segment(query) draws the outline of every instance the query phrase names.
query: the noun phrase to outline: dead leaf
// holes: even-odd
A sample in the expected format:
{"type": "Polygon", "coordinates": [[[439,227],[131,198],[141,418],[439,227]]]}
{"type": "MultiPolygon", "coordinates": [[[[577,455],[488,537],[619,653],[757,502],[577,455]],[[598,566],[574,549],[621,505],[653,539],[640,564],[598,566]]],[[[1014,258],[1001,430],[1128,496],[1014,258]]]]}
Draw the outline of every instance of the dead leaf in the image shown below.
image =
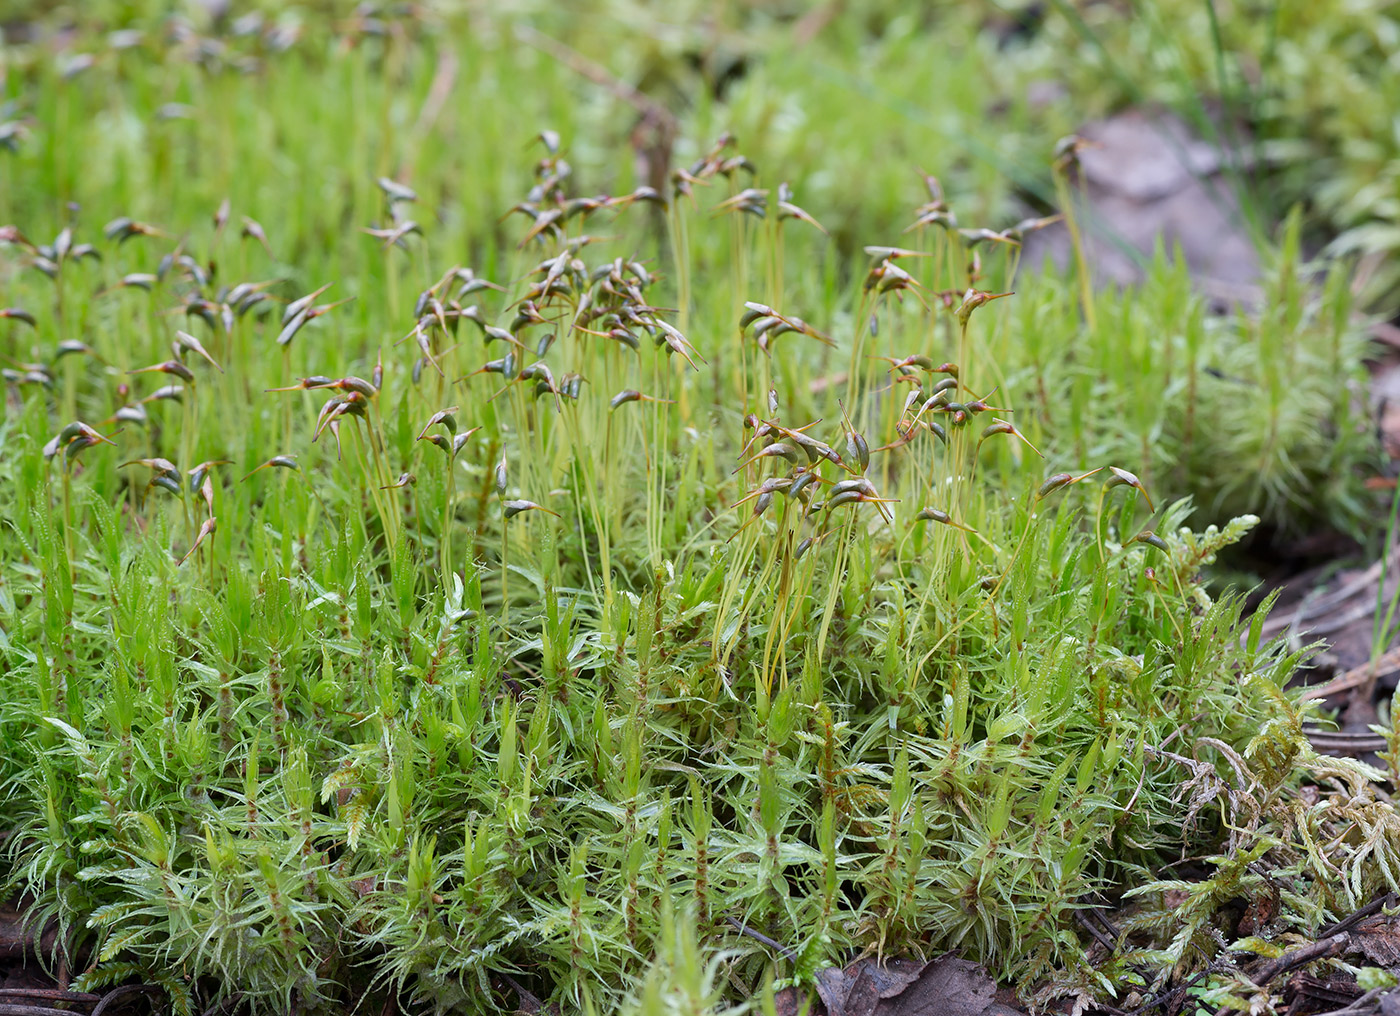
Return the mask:
{"type": "Polygon", "coordinates": [[[1363,923],[1352,932],[1352,946],[1366,955],[1369,960],[1378,966],[1390,969],[1400,966],[1400,923],[1392,918],[1383,918],[1363,923]]]}
{"type": "MultiPolygon", "coordinates": [[[[979,965],[948,954],[926,963],[908,959],[897,959],[881,964],[870,958],[858,960],[844,968],[826,968],[817,974],[817,988],[823,1007],[813,1010],[813,1016],[822,1011],[828,1016],[1019,1016],[1019,1011],[995,1002],[996,985],[979,965]]],[[[800,1006],[801,998],[783,1001],[800,1006]]],[[[798,1014],[799,1007],[787,1011],[798,1014]]]]}
{"type": "Polygon", "coordinates": [[[996,984],[978,964],[946,954],[925,966],[918,979],[896,997],[885,997],[875,1009],[875,1016],[1021,1016],[1018,1011],[995,1002],[996,984]]]}
{"type": "Polygon", "coordinates": [[[810,990],[794,985],[774,993],[774,1011],[777,1016],[819,1016],[824,1010],[821,1001],[813,997],[810,990]]]}
{"type": "Polygon", "coordinates": [[[357,880],[352,880],[351,885],[359,897],[362,898],[371,894],[377,889],[377,875],[370,875],[357,880]]]}

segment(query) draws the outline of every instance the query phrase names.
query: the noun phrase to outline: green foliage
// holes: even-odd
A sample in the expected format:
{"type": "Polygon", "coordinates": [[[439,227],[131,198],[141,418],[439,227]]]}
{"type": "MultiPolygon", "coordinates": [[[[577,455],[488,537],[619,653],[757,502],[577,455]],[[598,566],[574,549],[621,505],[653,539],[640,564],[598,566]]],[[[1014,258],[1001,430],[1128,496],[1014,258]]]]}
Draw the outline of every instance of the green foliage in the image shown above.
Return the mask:
{"type": "MultiPolygon", "coordinates": [[[[697,1012],[757,996],[864,948],[899,954],[959,946],[1020,985],[1086,971],[1073,913],[1149,872],[1183,843],[1213,851],[1239,815],[1201,824],[1166,746],[1178,738],[1250,767],[1270,795],[1329,762],[1308,757],[1285,685],[1298,659],[1246,637],[1239,595],[1209,596],[1200,573],[1257,519],[1297,525],[1313,511],[1361,511],[1356,474],[1367,450],[1346,397],[1359,369],[1340,282],[1314,305],[1300,293],[1295,244],[1285,246],[1267,318],[1209,321],[1165,261],[1141,290],[1090,300],[1094,327],[1065,279],[1018,277],[1015,235],[953,229],[934,184],[900,250],[845,257],[820,232],[817,167],[798,165],[793,188],[719,142],[650,193],[609,139],[621,115],[610,99],[569,102],[575,79],[541,56],[527,88],[486,27],[453,30],[465,95],[512,97],[450,109],[434,130],[414,126],[433,89],[432,33],[409,21],[315,32],[285,51],[277,27],[102,50],[103,64],[68,78],[34,57],[12,78],[34,101],[33,136],[0,161],[0,220],[17,225],[3,262],[4,303],[33,316],[0,319],[7,396],[0,481],[0,774],[7,801],[8,882],[95,958],[83,985],[139,975],[169,985],[178,1009],[239,990],[262,1012],[338,1007],[365,991],[392,991],[447,1010],[494,1012],[524,990],[575,1009],[697,1012]],[[1222,524],[1192,533],[1189,492],[1222,524]],[[506,156],[532,143],[533,172],[506,156]],[[194,112],[156,115],[173,94],[194,112]]],[[[1298,910],[1330,909],[1390,874],[1391,856],[1375,849],[1354,856],[1340,897],[1319,887],[1298,910]]]]}

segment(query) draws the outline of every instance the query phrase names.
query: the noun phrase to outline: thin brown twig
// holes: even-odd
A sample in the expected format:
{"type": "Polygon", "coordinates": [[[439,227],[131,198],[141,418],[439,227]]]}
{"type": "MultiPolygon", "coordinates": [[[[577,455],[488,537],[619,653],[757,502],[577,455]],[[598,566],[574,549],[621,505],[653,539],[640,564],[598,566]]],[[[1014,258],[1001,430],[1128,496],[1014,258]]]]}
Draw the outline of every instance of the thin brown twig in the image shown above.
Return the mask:
{"type": "Polygon", "coordinates": [[[412,158],[436,122],[455,85],[460,61],[450,46],[439,53],[435,72],[426,97],[411,132],[413,143],[406,148],[409,153],[400,168],[399,179],[409,179],[412,174],[412,158]]]}
{"type": "Polygon", "coordinates": [[[1201,970],[1188,980],[1180,984],[1164,989],[1134,1009],[1128,1011],[1130,1016],[1138,1016],[1167,1002],[1179,995],[1184,997],[1186,991],[1209,975],[1217,971],[1216,965],[1211,964],[1201,970]]]}
{"type": "Polygon", "coordinates": [[[1300,698],[1304,700],[1327,697],[1340,691],[1352,689],[1364,685],[1367,681],[1400,665],[1400,646],[1386,652],[1376,659],[1374,666],[1369,662],[1353,668],[1322,684],[1309,687],[1301,693],[1300,698]]]}
{"type": "Polygon", "coordinates": [[[527,25],[517,25],[515,31],[516,37],[522,42],[554,58],[581,76],[606,89],[616,97],[632,106],[646,117],[673,130],[678,125],[674,114],[661,103],[611,74],[606,68],[584,56],[567,45],[527,25]]]}
{"type": "Polygon", "coordinates": [[[1387,989],[1378,988],[1373,989],[1358,997],[1346,1006],[1342,1008],[1319,1014],[1319,1016],[1351,1016],[1357,1014],[1376,1011],[1374,1004],[1387,989]]]}
{"type": "MultiPolygon", "coordinates": [[[[204,1016],[220,1016],[224,1013],[234,1010],[243,1000],[243,991],[237,991],[226,998],[212,1005],[204,1012],[204,1016]]],[[[353,1005],[350,1011],[354,1011],[353,1005]]]]}
{"type": "Polygon", "coordinates": [[[1122,933],[1118,927],[1099,909],[1091,909],[1085,912],[1098,921],[1105,931],[1116,939],[1121,939],[1122,933]]]}
{"type": "Polygon", "coordinates": [[[48,1001],[59,1001],[75,1003],[95,1004],[101,1000],[101,995],[69,991],[57,988],[19,987],[0,987],[0,999],[19,998],[40,999],[48,1001]]]}
{"type": "Polygon", "coordinates": [[[1334,956],[1342,952],[1350,941],[1350,935],[1346,933],[1339,933],[1287,952],[1262,964],[1249,978],[1261,988],[1280,975],[1298,967],[1313,961],[1334,956]]]}
{"type": "Polygon", "coordinates": [[[1388,743],[1385,736],[1355,732],[1331,732],[1305,728],[1304,732],[1315,750],[1330,754],[1342,754],[1358,757],[1369,752],[1378,752],[1385,749],[1388,743]]]}
{"type": "Polygon", "coordinates": [[[742,922],[732,917],[726,917],[726,922],[741,933],[754,939],[764,945],[779,952],[786,958],[793,962],[798,962],[798,957],[792,950],[773,939],[749,927],[742,922]]]}
{"type": "Polygon", "coordinates": [[[1341,932],[1346,931],[1385,908],[1396,904],[1400,899],[1400,894],[1389,892],[1375,899],[1354,911],[1346,917],[1323,929],[1318,935],[1319,939],[1331,937],[1341,932]]]}
{"type": "Polygon", "coordinates": [[[119,999],[131,994],[164,994],[164,989],[154,985],[138,984],[120,985],[105,993],[92,1012],[91,1016],[101,1016],[119,999]]]}
{"type": "Polygon", "coordinates": [[[1080,925],[1101,945],[1112,955],[1116,953],[1116,943],[1090,921],[1083,911],[1077,911],[1075,916],[1080,925]]]}

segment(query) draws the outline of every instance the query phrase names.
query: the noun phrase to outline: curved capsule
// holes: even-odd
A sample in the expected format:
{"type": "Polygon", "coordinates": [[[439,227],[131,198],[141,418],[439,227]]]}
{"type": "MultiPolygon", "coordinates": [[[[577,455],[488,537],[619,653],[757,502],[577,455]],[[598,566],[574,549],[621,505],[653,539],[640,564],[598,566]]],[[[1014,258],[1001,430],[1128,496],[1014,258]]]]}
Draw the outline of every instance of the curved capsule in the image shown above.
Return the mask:
{"type": "Polygon", "coordinates": [[[455,458],[473,435],[481,429],[480,427],[474,427],[455,435],[452,439],[450,454],[455,458]]]}
{"type": "Polygon", "coordinates": [[[1037,490],[1037,499],[1043,498],[1073,482],[1074,478],[1073,474],[1062,472],[1048,477],[1037,490]]]}
{"type": "Polygon", "coordinates": [[[825,503],[825,508],[829,511],[847,504],[865,502],[866,496],[863,492],[855,490],[847,490],[832,495],[825,503]]]}
{"type": "Polygon", "coordinates": [[[231,460],[209,460],[196,465],[189,473],[189,487],[192,491],[202,486],[213,468],[220,465],[232,464],[231,460]]]}
{"type": "Polygon", "coordinates": [[[77,339],[63,340],[57,345],[53,359],[55,362],[68,355],[88,355],[96,357],[96,353],[86,344],[77,339]]]}
{"type": "Polygon", "coordinates": [[[163,458],[158,457],[133,460],[120,464],[118,468],[134,465],[140,465],[152,469],[156,475],[171,478],[178,483],[180,479],[180,473],[177,467],[170,461],[163,458]]]}
{"type": "Polygon", "coordinates": [[[1116,486],[1129,486],[1140,492],[1146,501],[1150,510],[1154,510],[1152,501],[1140,479],[1134,474],[1126,470],[1121,469],[1115,466],[1108,466],[1109,471],[1114,475],[1103,485],[1106,492],[1116,486]]]}
{"type": "Polygon", "coordinates": [[[548,390],[553,391],[555,387],[552,372],[547,365],[541,362],[535,362],[522,368],[518,376],[520,380],[538,380],[543,381],[547,384],[548,390]]]}
{"type": "Polygon", "coordinates": [[[36,320],[32,314],[20,308],[6,308],[0,310],[0,319],[7,319],[19,321],[33,327],[37,327],[36,320]]]}
{"type": "Polygon", "coordinates": [[[1047,478],[1038,490],[1036,496],[1038,500],[1047,496],[1051,493],[1064,487],[1081,481],[1099,472],[1102,467],[1100,467],[1078,476],[1065,472],[1057,473],[1047,478]]]}
{"type": "Polygon", "coordinates": [[[543,511],[548,514],[559,518],[558,514],[534,502],[526,500],[511,500],[503,502],[503,518],[509,519],[522,512],[533,510],[543,511]]]}
{"type": "Polygon", "coordinates": [[[970,533],[977,534],[976,530],[954,520],[944,511],[932,507],[922,509],[915,517],[915,522],[924,521],[931,521],[963,530],[970,533]]]}
{"type": "Polygon", "coordinates": [[[800,460],[797,450],[790,445],[782,442],[775,442],[760,450],[736,468],[736,472],[761,459],[776,457],[781,457],[794,464],[798,464],[800,460]]]}
{"type": "Polygon", "coordinates": [[[1167,542],[1150,530],[1145,530],[1137,535],[1132,542],[1141,542],[1158,549],[1166,553],[1170,553],[1170,548],[1167,542]]]}
{"type": "Polygon", "coordinates": [[[934,362],[930,357],[920,354],[916,354],[907,357],[895,364],[895,367],[910,366],[914,366],[930,372],[936,370],[934,362]]]}
{"type": "Polygon", "coordinates": [[[183,497],[183,489],[177,481],[168,476],[162,475],[157,475],[149,482],[148,487],[158,487],[167,491],[179,497],[183,497]]]}
{"type": "Polygon", "coordinates": [[[864,477],[857,477],[838,482],[833,486],[832,491],[833,496],[852,491],[856,491],[873,496],[875,492],[873,487],[869,480],[864,477]]]}
{"type": "Polygon", "coordinates": [[[799,431],[788,428],[779,428],[785,439],[801,447],[808,454],[809,463],[815,463],[819,460],[825,460],[837,465],[843,464],[838,454],[826,444],[799,431]]]}
{"type": "Polygon", "coordinates": [[[367,399],[372,398],[378,394],[378,388],[369,381],[353,376],[336,380],[331,387],[356,393],[367,399]]]}
{"type": "Polygon", "coordinates": [[[427,431],[438,424],[443,425],[450,433],[455,435],[457,431],[456,413],[458,410],[458,406],[452,406],[432,414],[420,433],[417,439],[422,440],[427,431]]]}
{"type": "Polygon", "coordinates": [[[334,379],[323,375],[315,375],[298,379],[298,383],[294,385],[268,389],[264,390],[268,392],[276,392],[310,390],[328,387],[334,384],[334,379]]]}
{"type": "Polygon", "coordinates": [[[611,329],[603,334],[608,338],[628,347],[634,351],[640,351],[640,342],[637,336],[627,329],[619,326],[611,329]]]}
{"type": "Polygon", "coordinates": [[[776,318],[776,312],[766,305],[752,302],[745,302],[746,311],[740,318],[739,326],[741,330],[746,330],[755,322],[763,318],[776,318]]]}
{"type": "Polygon", "coordinates": [[[792,480],[791,486],[787,490],[788,496],[796,498],[802,497],[809,486],[820,482],[820,478],[816,473],[809,470],[804,470],[792,480]]]}
{"type": "Polygon", "coordinates": [[[847,451],[862,473],[869,469],[870,451],[866,439],[858,431],[850,430],[846,436],[846,445],[847,451]]]}
{"type": "Polygon", "coordinates": [[[149,422],[149,415],[144,406],[139,404],[121,406],[113,415],[112,422],[129,422],[140,425],[144,425],[149,422]]]}
{"type": "Polygon", "coordinates": [[[192,351],[204,359],[222,374],[224,369],[215,361],[202,344],[197,337],[185,331],[177,330],[175,343],[173,343],[177,356],[183,356],[183,351],[192,351]]]}
{"type": "Polygon", "coordinates": [[[211,516],[202,523],[193,543],[187,552],[177,563],[177,567],[182,566],[217,528],[217,517],[211,516]]]}
{"type": "Polygon", "coordinates": [[[303,309],[295,314],[287,323],[277,337],[276,344],[280,346],[285,346],[289,344],[298,332],[310,319],[310,309],[303,309]]]}
{"type": "Polygon", "coordinates": [[[45,445],[42,451],[44,458],[51,459],[62,449],[65,454],[65,458],[70,460],[80,452],[86,448],[99,443],[116,444],[108,438],[102,435],[86,424],[79,421],[75,421],[65,426],[59,433],[45,445]]]}
{"type": "Polygon", "coordinates": [[[127,374],[134,374],[150,372],[159,372],[173,375],[188,383],[194,383],[196,377],[189,368],[179,361],[171,360],[141,368],[130,370],[127,374]]]}
{"type": "Polygon", "coordinates": [[[1043,457],[1039,451],[1015,426],[1007,421],[996,420],[984,429],[979,440],[979,445],[990,437],[1003,434],[1015,437],[1033,451],[1039,457],[1043,457]]]}
{"type": "Polygon", "coordinates": [[[158,388],[140,401],[144,402],[161,401],[166,400],[182,402],[185,390],[183,386],[171,384],[158,388]]]}

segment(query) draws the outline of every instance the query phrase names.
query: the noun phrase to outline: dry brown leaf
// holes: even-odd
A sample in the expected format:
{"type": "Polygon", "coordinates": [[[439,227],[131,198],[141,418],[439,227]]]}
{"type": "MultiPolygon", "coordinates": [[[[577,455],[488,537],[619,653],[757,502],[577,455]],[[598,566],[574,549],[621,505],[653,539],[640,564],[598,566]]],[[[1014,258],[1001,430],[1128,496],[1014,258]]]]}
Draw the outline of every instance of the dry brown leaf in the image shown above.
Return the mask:
{"type": "Polygon", "coordinates": [[[1379,966],[1393,969],[1400,965],[1400,923],[1393,918],[1384,918],[1363,923],[1352,932],[1352,946],[1362,952],[1373,963],[1379,966]]]}
{"type": "MultiPolygon", "coordinates": [[[[995,1001],[996,985],[979,965],[948,954],[926,963],[908,959],[897,959],[881,964],[870,958],[860,959],[843,968],[830,967],[817,973],[817,990],[821,1003],[811,1008],[813,1016],[824,1013],[828,1016],[1019,1016],[1019,1012],[995,1001]]],[[[806,999],[805,994],[793,988],[783,994],[779,1012],[789,1016],[799,1016],[806,999]]]]}

